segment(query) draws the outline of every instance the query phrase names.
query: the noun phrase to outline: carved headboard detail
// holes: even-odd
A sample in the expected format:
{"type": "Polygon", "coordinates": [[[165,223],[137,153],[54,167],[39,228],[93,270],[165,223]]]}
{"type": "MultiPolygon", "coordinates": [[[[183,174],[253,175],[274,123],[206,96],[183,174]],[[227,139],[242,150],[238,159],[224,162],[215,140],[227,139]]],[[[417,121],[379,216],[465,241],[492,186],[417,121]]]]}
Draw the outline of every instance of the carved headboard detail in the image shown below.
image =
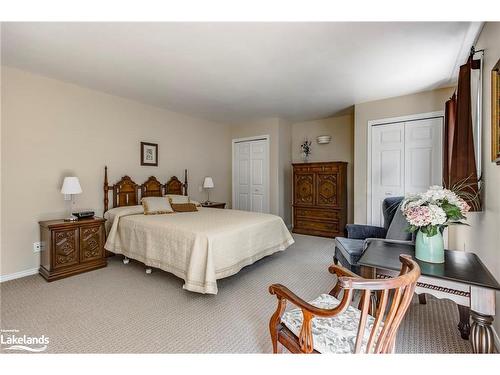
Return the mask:
{"type": "Polygon", "coordinates": [[[113,186],[113,207],[127,206],[138,205],[138,185],[128,176],[124,176],[118,183],[113,186]]]}
{"type": "Polygon", "coordinates": [[[150,176],[146,182],[142,185],[141,186],[141,197],[159,197],[163,196],[163,186],[154,176],[150,176]]]}
{"type": "Polygon", "coordinates": [[[108,181],[107,166],[105,166],[105,172],[103,190],[104,188],[104,213],[109,209],[109,191],[112,190],[113,192],[112,208],[115,207],[138,205],[142,197],[147,197],[156,196],[160,197],[166,194],[171,194],[188,195],[187,169],[184,172],[184,182],[182,182],[175,176],[171,177],[166,184],[161,184],[155,176],[150,177],[141,185],[136,184],[129,176],[123,176],[115,185],[109,185],[108,181]]]}
{"type": "Polygon", "coordinates": [[[183,185],[178,179],[176,176],[174,176],[170,178],[170,180],[166,183],[165,188],[165,193],[167,194],[186,195],[188,194],[184,194],[183,190],[183,185]]]}

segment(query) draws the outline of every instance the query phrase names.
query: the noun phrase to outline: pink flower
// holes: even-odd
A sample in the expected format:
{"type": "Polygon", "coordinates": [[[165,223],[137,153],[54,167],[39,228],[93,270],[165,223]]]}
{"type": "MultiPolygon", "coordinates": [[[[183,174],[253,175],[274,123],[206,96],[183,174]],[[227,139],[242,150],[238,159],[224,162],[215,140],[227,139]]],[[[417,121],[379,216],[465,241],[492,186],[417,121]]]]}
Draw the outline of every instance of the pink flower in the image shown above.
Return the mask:
{"type": "Polygon", "coordinates": [[[464,215],[470,210],[470,206],[469,205],[465,200],[460,197],[457,197],[458,199],[457,205],[459,208],[462,214],[463,215],[464,215]]]}
{"type": "Polygon", "coordinates": [[[426,226],[430,224],[432,220],[432,215],[431,211],[428,206],[417,206],[415,207],[408,207],[404,212],[405,216],[407,220],[412,226],[421,227],[426,226]]]}

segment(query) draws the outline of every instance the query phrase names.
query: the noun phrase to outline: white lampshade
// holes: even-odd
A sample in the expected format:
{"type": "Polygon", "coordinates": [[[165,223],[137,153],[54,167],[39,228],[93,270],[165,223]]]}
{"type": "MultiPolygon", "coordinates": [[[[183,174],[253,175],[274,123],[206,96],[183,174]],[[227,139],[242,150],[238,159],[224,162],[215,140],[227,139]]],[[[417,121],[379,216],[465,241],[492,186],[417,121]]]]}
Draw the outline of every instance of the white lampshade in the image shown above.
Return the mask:
{"type": "Polygon", "coordinates": [[[71,194],[78,194],[82,193],[82,189],[80,185],[79,180],[77,177],[65,177],[64,180],[63,185],[61,189],[61,193],[64,194],[70,195],[71,194]]]}
{"type": "Polygon", "coordinates": [[[210,177],[205,177],[203,187],[206,188],[214,188],[214,184],[212,178],[210,177]]]}

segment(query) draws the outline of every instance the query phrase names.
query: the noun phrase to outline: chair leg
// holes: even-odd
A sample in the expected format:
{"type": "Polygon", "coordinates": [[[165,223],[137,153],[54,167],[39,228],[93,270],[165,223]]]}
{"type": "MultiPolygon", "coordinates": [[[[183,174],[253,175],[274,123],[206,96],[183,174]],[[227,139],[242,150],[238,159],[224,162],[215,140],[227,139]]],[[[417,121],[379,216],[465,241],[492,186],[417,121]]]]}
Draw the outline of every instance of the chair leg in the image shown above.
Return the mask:
{"type": "Polygon", "coordinates": [[[466,306],[458,305],[456,306],[458,307],[460,322],[459,320],[458,328],[460,332],[462,339],[467,340],[469,339],[470,332],[471,328],[470,323],[470,308],[466,306]]]}
{"type": "Polygon", "coordinates": [[[426,304],[426,295],[423,293],[419,294],[418,293],[419,304],[424,305],[426,304]]]}
{"type": "Polygon", "coordinates": [[[273,354],[277,354],[279,353],[278,348],[278,343],[277,334],[275,332],[271,332],[271,338],[273,349],[273,354]]]}

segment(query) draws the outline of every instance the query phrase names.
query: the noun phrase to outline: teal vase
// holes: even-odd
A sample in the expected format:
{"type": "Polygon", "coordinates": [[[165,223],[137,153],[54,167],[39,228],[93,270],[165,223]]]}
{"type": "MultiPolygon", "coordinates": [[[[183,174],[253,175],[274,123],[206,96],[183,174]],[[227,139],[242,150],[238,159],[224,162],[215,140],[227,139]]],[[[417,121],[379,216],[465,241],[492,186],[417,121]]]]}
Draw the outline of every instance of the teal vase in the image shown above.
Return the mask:
{"type": "Polygon", "coordinates": [[[432,263],[444,263],[444,244],[442,235],[440,231],[435,235],[430,237],[418,230],[416,237],[415,250],[415,255],[417,259],[427,262],[432,263]]]}

